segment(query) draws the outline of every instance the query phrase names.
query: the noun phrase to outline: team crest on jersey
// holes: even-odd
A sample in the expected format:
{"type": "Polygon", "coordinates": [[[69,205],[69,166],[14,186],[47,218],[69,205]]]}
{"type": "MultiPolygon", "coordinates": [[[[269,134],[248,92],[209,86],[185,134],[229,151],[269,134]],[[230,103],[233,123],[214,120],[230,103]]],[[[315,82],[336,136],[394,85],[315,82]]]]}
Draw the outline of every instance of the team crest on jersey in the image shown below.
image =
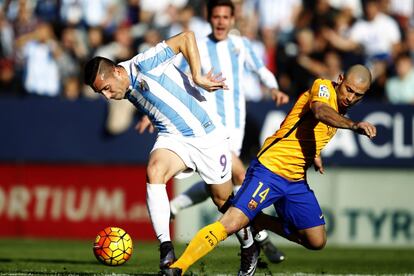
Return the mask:
{"type": "Polygon", "coordinates": [[[143,80],[139,83],[140,89],[140,90],[144,92],[145,91],[149,91],[149,87],[146,81],[144,80],[143,80]]]}
{"type": "Polygon", "coordinates": [[[258,203],[253,199],[252,198],[248,204],[248,208],[251,210],[255,210],[257,207],[258,203]]]}
{"type": "Polygon", "coordinates": [[[240,48],[234,47],[232,49],[233,52],[237,57],[240,53],[240,48]]]}
{"type": "Polygon", "coordinates": [[[328,87],[324,85],[320,85],[319,90],[318,96],[322,98],[324,98],[329,99],[330,95],[328,87]]]}

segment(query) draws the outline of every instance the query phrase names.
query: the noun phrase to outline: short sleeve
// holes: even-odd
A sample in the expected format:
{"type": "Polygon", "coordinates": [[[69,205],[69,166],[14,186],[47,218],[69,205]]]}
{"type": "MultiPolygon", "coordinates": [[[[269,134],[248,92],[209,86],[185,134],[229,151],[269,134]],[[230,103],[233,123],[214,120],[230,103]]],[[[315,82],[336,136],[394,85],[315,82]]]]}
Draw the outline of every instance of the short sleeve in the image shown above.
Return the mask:
{"type": "Polygon", "coordinates": [[[332,97],[334,97],[334,92],[332,86],[328,81],[317,79],[313,84],[310,92],[310,102],[314,102],[316,101],[325,103],[330,105],[332,101],[332,97]]]}
{"type": "Polygon", "coordinates": [[[159,43],[155,46],[150,48],[142,53],[134,57],[132,61],[138,68],[142,72],[148,72],[158,67],[161,67],[168,64],[173,62],[175,54],[171,48],[163,41],[159,43]]]}

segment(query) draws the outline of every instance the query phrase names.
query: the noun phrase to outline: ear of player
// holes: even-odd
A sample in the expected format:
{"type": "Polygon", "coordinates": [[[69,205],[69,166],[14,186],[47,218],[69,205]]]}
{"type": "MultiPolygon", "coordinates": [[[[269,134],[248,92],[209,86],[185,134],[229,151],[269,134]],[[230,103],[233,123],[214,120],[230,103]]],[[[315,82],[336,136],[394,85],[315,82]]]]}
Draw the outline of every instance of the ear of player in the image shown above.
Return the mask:
{"type": "Polygon", "coordinates": [[[106,265],[112,266],[116,266],[120,265],[124,263],[131,258],[133,247],[132,240],[130,236],[127,232],[120,228],[116,227],[107,227],[98,233],[95,240],[93,247],[93,251],[96,258],[102,263],[106,265]]]}

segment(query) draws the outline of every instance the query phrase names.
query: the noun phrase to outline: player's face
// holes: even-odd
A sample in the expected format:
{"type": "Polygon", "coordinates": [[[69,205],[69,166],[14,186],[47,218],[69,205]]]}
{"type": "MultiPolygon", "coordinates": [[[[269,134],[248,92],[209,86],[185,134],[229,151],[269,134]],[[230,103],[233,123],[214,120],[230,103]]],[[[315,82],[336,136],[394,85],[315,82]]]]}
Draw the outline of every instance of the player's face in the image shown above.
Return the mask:
{"type": "Polygon", "coordinates": [[[343,75],[340,75],[338,80],[339,86],[337,92],[337,98],[338,106],[341,110],[345,110],[359,102],[362,99],[369,87],[367,84],[357,81],[352,75],[347,79],[344,78],[343,75]]]}
{"type": "Polygon", "coordinates": [[[122,72],[118,68],[114,68],[111,74],[98,74],[95,80],[94,85],[94,90],[99,93],[100,93],[107,99],[120,100],[124,98],[129,85],[123,77],[122,72]]]}
{"type": "Polygon", "coordinates": [[[224,40],[226,39],[234,21],[234,18],[231,13],[231,8],[226,6],[218,6],[213,8],[211,15],[210,22],[212,29],[214,38],[219,41],[224,40]]]}

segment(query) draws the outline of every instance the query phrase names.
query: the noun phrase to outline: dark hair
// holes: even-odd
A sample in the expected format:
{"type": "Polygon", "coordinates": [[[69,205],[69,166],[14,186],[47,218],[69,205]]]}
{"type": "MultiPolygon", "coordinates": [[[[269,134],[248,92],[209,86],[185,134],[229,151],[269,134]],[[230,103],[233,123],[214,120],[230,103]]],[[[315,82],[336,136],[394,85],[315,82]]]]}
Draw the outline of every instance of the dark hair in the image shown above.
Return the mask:
{"type": "Polygon", "coordinates": [[[215,7],[220,6],[225,6],[230,7],[231,11],[231,14],[233,17],[235,8],[233,2],[230,0],[209,0],[207,4],[207,20],[210,21],[212,15],[212,11],[215,7]]]}
{"type": "Polygon", "coordinates": [[[108,71],[108,69],[112,69],[112,68],[117,65],[112,61],[108,59],[103,57],[97,56],[88,61],[85,65],[84,70],[84,83],[92,87],[98,73],[102,73],[108,71]]]}

